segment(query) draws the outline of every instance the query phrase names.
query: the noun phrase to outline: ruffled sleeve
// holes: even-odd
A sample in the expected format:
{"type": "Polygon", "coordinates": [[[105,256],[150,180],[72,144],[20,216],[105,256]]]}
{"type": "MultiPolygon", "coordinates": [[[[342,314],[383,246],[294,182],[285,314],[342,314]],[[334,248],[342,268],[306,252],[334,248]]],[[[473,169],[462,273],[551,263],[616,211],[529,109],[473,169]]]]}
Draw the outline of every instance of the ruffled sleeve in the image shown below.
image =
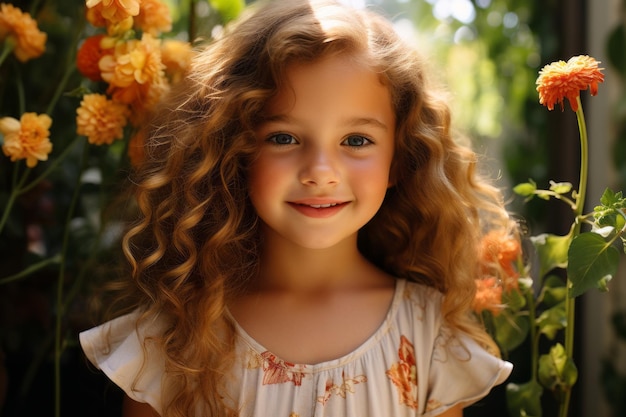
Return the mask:
{"type": "Polygon", "coordinates": [[[455,405],[461,403],[467,406],[479,400],[488,394],[493,387],[502,383],[507,379],[512,370],[513,365],[490,354],[470,337],[463,333],[442,325],[436,339],[430,368],[428,398],[424,417],[436,416],[455,405]]]}
{"type": "Polygon", "coordinates": [[[162,409],[161,396],[162,378],[164,374],[164,361],[159,349],[150,341],[149,336],[158,334],[162,326],[156,317],[153,321],[142,322],[141,326],[137,327],[138,311],[118,318],[91,329],[80,333],[79,337],[81,345],[89,361],[104,372],[106,376],[123,390],[133,400],[149,404],[160,414],[162,409]],[[145,339],[147,343],[144,350],[143,343],[145,339]]]}

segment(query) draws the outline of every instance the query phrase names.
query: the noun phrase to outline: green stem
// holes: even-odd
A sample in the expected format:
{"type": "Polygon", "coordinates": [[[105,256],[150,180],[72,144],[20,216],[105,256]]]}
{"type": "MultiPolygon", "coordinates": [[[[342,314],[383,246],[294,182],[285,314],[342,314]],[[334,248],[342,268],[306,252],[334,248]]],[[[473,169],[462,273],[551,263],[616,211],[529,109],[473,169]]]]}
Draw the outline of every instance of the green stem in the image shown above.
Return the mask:
{"type": "Polygon", "coordinates": [[[550,190],[539,190],[532,193],[539,196],[550,196],[556,199],[560,200],[569,205],[572,210],[576,210],[576,202],[573,201],[565,196],[562,195],[550,190]]]}
{"type": "Polygon", "coordinates": [[[15,47],[15,43],[10,36],[4,41],[4,48],[3,48],[1,53],[0,54],[0,67],[2,64],[10,54],[11,54],[15,47]]]}
{"type": "MultiPolygon", "coordinates": [[[[0,219],[0,233],[1,233],[9,217],[12,208],[17,198],[21,193],[21,188],[26,180],[31,169],[26,169],[23,173],[19,181],[14,187],[11,192],[8,200],[5,206],[4,210],[0,219]]],[[[17,166],[15,168],[17,171],[17,166]]]]}
{"type": "Polygon", "coordinates": [[[57,284],[57,295],[56,304],[57,308],[55,332],[54,377],[55,386],[55,417],[61,417],[61,357],[63,350],[62,321],[64,314],[64,296],[63,291],[64,287],[66,262],[70,231],[70,223],[75,210],[80,192],[81,175],[86,166],[89,147],[84,144],[83,154],[81,160],[81,166],[77,176],[76,183],[70,206],[68,207],[60,256],[61,256],[61,262],[57,284]]]}
{"type": "Polygon", "coordinates": [[[528,307],[529,319],[530,326],[529,326],[531,345],[531,373],[532,371],[531,380],[537,382],[538,374],[539,340],[535,323],[536,323],[536,311],[535,300],[532,287],[526,289],[525,294],[528,307]]]}
{"type": "Polygon", "coordinates": [[[66,69],[61,80],[58,84],[53,97],[50,101],[46,110],[46,114],[51,115],[54,108],[65,88],[72,74],[76,71],[75,56],[79,42],[81,38],[81,34],[84,27],[85,20],[83,18],[77,27],[77,31],[72,44],[69,50],[65,67],[66,69]]]}
{"type": "Polygon", "coordinates": [[[24,84],[22,76],[22,69],[15,59],[13,62],[15,78],[16,78],[15,82],[15,86],[18,98],[18,114],[21,115],[26,112],[26,101],[24,88],[24,84]]]}
{"type": "Polygon", "coordinates": [[[59,255],[57,255],[50,258],[44,260],[32,265],[16,274],[0,279],[0,286],[11,282],[16,281],[29,275],[51,264],[59,263],[61,259],[59,255]]]}
{"type": "MultiPolygon", "coordinates": [[[[572,239],[580,234],[581,224],[580,218],[583,212],[585,203],[588,171],[588,141],[586,125],[584,114],[580,97],[577,97],[578,109],[576,112],[579,130],[581,152],[580,159],[580,175],[578,192],[576,196],[576,204],[574,210],[575,222],[572,233],[572,239]]],[[[572,287],[572,283],[568,276],[567,281],[566,313],[567,323],[565,331],[565,349],[567,358],[573,359],[574,349],[575,313],[575,298],[570,296],[569,291],[572,287]]],[[[561,404],[560,417],[567,417],[569,404],[571,395],[571,389],[567,389],[564,400],[561,404]]]]}
{"type": "Polygon", "coordinates": [[[26,186],[17,190],[18,194],[23,194],[27,192],[33,188],[42,180],[50,174],[69,154],[74,145],[78,142],[81,137],[76,136],[70,144],[65,148],[61,154],[57,157],[49,164],[44,172],[40,174],[37,178],[32,181],[26,186]]]}

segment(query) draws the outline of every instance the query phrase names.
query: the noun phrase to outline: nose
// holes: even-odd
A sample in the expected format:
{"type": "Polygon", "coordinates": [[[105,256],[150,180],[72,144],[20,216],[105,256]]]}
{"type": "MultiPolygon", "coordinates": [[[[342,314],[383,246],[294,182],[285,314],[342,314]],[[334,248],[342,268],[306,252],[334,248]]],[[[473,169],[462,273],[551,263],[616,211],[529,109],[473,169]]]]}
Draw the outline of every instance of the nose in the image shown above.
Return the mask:
{"type": "Polygon", "coordinates": [[[299,175],[300,182],[305,185],[318,187],[338,184],[340,178],[338,169],[339,163],[337,156],[330,150],[317,148],[313,149],[306,149],[299,175]]]}

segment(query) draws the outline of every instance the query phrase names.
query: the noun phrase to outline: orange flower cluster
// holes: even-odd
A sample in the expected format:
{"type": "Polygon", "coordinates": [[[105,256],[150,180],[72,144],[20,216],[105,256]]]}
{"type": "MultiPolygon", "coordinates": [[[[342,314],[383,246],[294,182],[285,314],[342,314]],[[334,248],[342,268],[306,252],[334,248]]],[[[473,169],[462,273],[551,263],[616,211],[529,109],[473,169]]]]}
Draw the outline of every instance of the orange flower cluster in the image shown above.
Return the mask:
{"type": "Polygon", "coordinates": [[[479,254],[483,267],[484,278],[476,279],[477,292],[473,302],[473,308],[477,313],[487,309],[497,315],[502,308],[502,294],[519,288],[518,282],[519,274],[514,266],[521,255],[521,246],[519,241],[506,233],[498,230],[490,232],[483,237],[479,250],[479,254]]]}
{"type": "Polygon", "coordinates": [[[578,111],[578,100],[580,92],[589,88],[592,95],[596,95],[598,91],[598,84],[604,82],[604,75],[599,67],[599,62],[593,58],[586,55],[579,55],[571,58],[566,62],[561,60],[552,63],[542,68],[536,81],[540,102],[552,111],[556,103],[561,105],[563,111],[563,101],[567,98],[573,111],[578,111]]]}
{"type": "MultiPolygon", "coordinates": [[[[77,67],[84,76],[96,82],[104,81],[107,85],[106,95],[86,96],[77,112],[78,133],[86,135],[91,143],[98,144],[111,143],[114,139],[122,137],[123,128],[129,122],[134,126],[139,126],[151,108],[163,95],[172,83],[180,80],[190,64],[192,52],[190,44],[186,42],[159,39],[162,32],[171,30],[172,24],[171,16],[167,5],[160,0],[86,0],[88,21],[94,26],[106,28],[107,33],[91,36],[82,43],[77,56],[77,67]],[[138,39],[134,34],[138,32],[142,34],[138,39]]],[[[135,149],[133,162],[139,161],[144,153],[135,149]]],[[[134,147],[142,137],[135,134],[134,147]]]]}
{"type": "Polygon", "coordinates": [[[35,113],[24,113],[19,121],[15,118],[9,117],[0,118],[0,131],[4,136],[4,142],[2,149],[5,155],[9,157],[14,162],[18,160],[26,159],[27,166],[31,168],[35,167],[39,161],[44,161],[48,159],[48,155],[52,150],[52,145],[49,139],[50,132],[49,131],[52,121],[50,117],[44,114],[38,115],[35,113]]]}
{"type": "Polygon", "coordinates": [[[13,44],[15,57],[22,63],[42,55],[45,50],[47,35],[39,30],[36,21],[27,13],[23,12],[18,8],[10,4],[0,3],[0,41],[5,43],[10,42],[13,44]]]}

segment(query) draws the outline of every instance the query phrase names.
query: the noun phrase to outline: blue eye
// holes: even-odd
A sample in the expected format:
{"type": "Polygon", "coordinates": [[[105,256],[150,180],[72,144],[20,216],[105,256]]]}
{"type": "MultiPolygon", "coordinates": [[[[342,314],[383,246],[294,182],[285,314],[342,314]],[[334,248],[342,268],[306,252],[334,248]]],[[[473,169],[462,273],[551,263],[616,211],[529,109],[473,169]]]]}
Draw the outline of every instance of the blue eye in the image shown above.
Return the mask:
{"type": "Polygon", "coordinates": [[[354,147],[360,147],[365,146],[372,143],[373,142],[369,139],[363,136],[357,135],[349,135],[343,142],[344,145],[354,147]]]}
{"type": "Polygon", "coordinates": [[[273,135],[268,138],[268,141],[278,145],[286,145],[298,143],[297,141],[292,135],[284,133],[279,133],[273,135]]]}

